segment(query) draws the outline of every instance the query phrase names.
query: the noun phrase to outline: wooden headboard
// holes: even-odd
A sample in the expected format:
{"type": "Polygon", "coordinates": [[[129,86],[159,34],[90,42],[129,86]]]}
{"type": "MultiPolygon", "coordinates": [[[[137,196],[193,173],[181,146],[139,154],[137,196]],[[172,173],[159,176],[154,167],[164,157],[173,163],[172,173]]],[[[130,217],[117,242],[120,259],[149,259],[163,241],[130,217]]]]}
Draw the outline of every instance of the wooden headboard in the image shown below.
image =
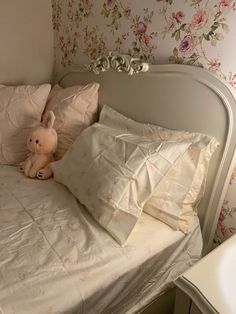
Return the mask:
{"type": "Polygon", "coordinates": [[[199,214],[204,242],[204,252],[208,252],[211,248],[216,226],[229,181],[234,161],[233,162],[236,140],[236,97],[233,89],[224,82],[205,69],[184,65],[149,65],[131,57],[109,53],[108,55],[97,59],[87,66],[73,66],[58,76],[57,81],[65,87],[77,84],[84,84],[95,81],[100,83],[99,103],[108,105],[122,113],[140,122],[150,123],[173,129],[200,132],[216,137],[220,145],[211,162],[208,175],[205,194],[199,206],[199,214]]]}

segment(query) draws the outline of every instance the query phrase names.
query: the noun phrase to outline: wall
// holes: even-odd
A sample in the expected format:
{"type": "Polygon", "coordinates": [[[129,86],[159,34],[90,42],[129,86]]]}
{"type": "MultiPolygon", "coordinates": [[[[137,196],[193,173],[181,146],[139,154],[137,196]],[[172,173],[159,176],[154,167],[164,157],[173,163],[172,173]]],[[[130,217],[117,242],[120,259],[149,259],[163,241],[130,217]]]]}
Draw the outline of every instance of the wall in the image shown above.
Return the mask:
{"type": "Polygon", "coordinates": [[[5,0],[0,2],[0,36],[1,40],[0,59],[0,83],[31,83],[31,84],[50,81],[52,76],[54,52],[53,51],[53,40],[52,19],[51,0],[5,0]]]}
{"type": "MultiPolygon", "coordinates": [[[[153,63],[186,63],[191,65],[202,66],[222,77],[236,88],[236,59],[235,55],[236,47],[236,0],[149,0],[145,2],[141,0],[108,0],[104,1],[80,0],[52,0],[53,8],[53,22],[55,45],[56,67],[57,71],[73,63],[84,63],[109,50],[113,50],[138,56],[153,63]]],[[[234,195],[236,190],[236,170],[235,170],[221,214],[215,239],[219,243],[236,231],[236,199],[234,195]]]]}

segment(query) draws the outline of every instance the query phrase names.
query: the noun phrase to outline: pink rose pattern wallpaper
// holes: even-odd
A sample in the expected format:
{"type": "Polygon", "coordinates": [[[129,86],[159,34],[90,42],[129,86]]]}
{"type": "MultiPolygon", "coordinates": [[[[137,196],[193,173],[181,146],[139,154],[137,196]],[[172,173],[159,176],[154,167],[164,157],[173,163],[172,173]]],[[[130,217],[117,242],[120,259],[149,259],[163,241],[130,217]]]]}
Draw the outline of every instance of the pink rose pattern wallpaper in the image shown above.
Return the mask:
{"type": "MultiPolygon", "coordinates": [[[[182,63],[206,68],[223,78],[236,89],[236,59],[235,55],[236,47],[236,0],[149,0],[145,2],[141,0],[101,0],[97,1],[89,0],[52,0],[53,12],[53,21],[55,45],[56,72],[74,63],[84,63],[110,50],[137,56],[146,61],[157,64],[166,63],[182,63]]],[[[236,201],[234,197],[236,186],[236,169],[235,169],[221,213],[215,238],[215,243],[220,243],[236,231],[236,201]]]]}

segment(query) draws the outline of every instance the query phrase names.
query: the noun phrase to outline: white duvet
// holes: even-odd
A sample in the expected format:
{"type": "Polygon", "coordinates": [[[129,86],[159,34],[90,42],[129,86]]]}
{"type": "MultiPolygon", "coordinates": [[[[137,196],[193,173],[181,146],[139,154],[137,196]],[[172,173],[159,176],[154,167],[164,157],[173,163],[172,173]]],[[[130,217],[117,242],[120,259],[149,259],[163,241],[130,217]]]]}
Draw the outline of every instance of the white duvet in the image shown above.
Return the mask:
{"type": "Polygon", "coordinates": [[[0,166],[0,314],[40,314],[79,313],[91,314],[106,313],[133,313],[151,301],[162,291],[181,273],[199,259],[202,246],[201,233],[197,217],[193,225],[191,233],[186,236],[181,231],[174,231],[166,225],[144,213],[125,246],[122,247],[101,227],[94,220],[65,187],[57,183],[53,179],[45,181],[25,178],[16,168],[8,166],[0,166]]]}

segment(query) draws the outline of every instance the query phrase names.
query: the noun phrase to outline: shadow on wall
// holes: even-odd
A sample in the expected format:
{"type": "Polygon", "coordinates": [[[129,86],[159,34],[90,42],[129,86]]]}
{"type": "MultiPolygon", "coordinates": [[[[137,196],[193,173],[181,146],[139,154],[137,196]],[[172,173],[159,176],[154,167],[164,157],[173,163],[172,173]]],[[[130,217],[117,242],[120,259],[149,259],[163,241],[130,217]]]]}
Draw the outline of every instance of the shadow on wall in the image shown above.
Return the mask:
{"type": "Polygon", "coordinates": [[[54,61],[53,48],[53,33],[51,16],[52,12],[51,4],[50,0],[23,0],[19,1],[0,1],[0,19],[1,23],[0,34],[1,41],[0,62],[0,83],[5,84],[37,84],[51,81],[54,61]]]}

